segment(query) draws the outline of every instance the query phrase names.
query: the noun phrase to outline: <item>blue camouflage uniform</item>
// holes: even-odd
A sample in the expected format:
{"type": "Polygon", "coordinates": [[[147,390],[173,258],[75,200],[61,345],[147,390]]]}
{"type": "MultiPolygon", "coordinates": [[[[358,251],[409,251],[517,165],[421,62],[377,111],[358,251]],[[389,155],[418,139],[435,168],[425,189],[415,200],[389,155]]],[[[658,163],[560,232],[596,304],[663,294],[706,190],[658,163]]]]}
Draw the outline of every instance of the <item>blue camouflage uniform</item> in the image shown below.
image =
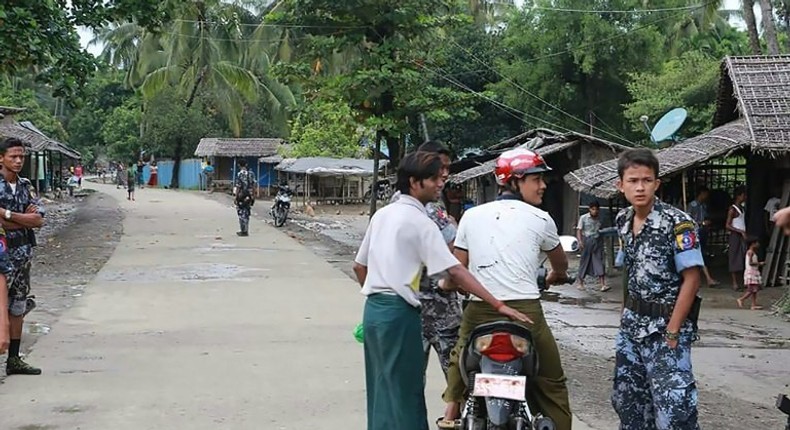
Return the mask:
{"type": "MultiPolygon", "coordinates": [[[[442,276],[429,276],[424,272],[421,278],[419,295],[421,306],[423,349],[426,357],[425,364],[427,369],[428,359],[431,347],[436,351],[443,371],[446,375],[449,366],[451,353],[457,342],[462,315],[461,303],[457,292],[453,291],[445,292],[439,287],[438,282],[442,276]]],[[[432,202],[425,205],[428,215],[439,228],[446,243],[450,243],[455,240],[457,229],[448,216],[443,206],[437,202],[432,202]]]]}
{"type": "MultiPolygon", "coordinates": [[[[9,312],[14,316],[22,316],[26,313],[27,305],[27,300],[30,294],[30,272],[35,244],[35,235],[32,229],[21,229],[11,230],[5,229],[5,237],[8,259],[13,269],[9,274],[5,272],[9,295],[9,312]]],[[[18,178],[16,191],[12,190],[11,185],[0,175],[0,209],[18,213],[26,213],[28,207],[32,205],[38,208],[37,212],[43,216],[45,212],[40,200],[31,193],[32,185],[28,179],[18,178]]],[[[5,263],[0,262],[0,267],[5,263]]]]}
{"type": "MultiPolygon", "coordinates": [[[[691,362],[691,345],[696,334],[694,324],[689,320],[685,321],[680,331],[680,338],[675,349],[669,347],[663,336],[670,319],[637,314],[626,307],[622,315],[620,328],[616,342],[616,362],[612,403],[621,420],[620,430],[698,430],[697,401],[697,390],[691,362]]],[[[682,283],[681,271],[703,265],[696,225],[688,215],[678,209],[657,200],[640,233],[635,236],[632,232],[634,213],[633,206],[622,210],[616,218],[616,224],[624,244],[627,291],[629,297],[647,303],[674,306],[682,283]]]]}
{"type": "Polygon", "coordinates": [[[243,169],[238,172],[234,185],[236,189],[236,204],[240,227],[240,231],[244,233],[248,232],[249,221],[251,213],[252,199],[252,194],[254,182],[253,175],[248,169],[243,169]],[[244,198],[248,196],[250,198],[244,198]]]}

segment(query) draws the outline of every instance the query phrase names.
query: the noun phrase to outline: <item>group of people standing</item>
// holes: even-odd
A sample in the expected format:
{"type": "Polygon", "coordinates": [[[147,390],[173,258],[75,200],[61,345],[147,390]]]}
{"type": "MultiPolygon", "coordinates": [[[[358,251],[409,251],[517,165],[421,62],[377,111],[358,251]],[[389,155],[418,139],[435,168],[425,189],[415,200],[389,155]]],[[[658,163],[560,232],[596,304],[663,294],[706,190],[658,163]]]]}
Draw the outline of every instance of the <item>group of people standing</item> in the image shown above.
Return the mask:
{"type": "MultiPolygon", "coordinates": [[[[554,220],[540,207],[546,187],[543,175],[550,170],[540,155],[521,149],[504,152],[498,159],[494,174],[501,191],[497,200],[469,209],[458,224],[436,203],[449,173],[449,153],[441,145],[431,141],[405,157],[396,171],[399,195],[372,217],[353,266],[366,300],[363,319],[367,395],[368,429],[422,430],[428,428],[424,394],[426,352],[431,346],[438,351],[447,382],[445,415],[437,421],[439,428],[454,428],[468,391],[461,378],[457,360],[471,331],[481,323],[511,319],[530,329],[541,365],[531,388],[537,408],[561,430],[571,429],[572,417],[565,377],[555,339],[543,315],[536,279],[540,253],[547,254],[551,267],[547,281],[548,285],[566,282],[567,258],[561,247],[554,220]],[[471,296],[462,309],[459,294],[471,296]]],[[[654,197],[659,185],[657,160],[650,150],[628,150],[618,161],[619,187],[631,205],[617,215],[616,230],[622,241],[627,284],[618,339],[612,403],[620,418],[622,429],[697,429],[696,386],[691,369],[691,344],[695,337],[700,269],[704,264],[694,221],[686,214],[654,197]]],[[[598,253],[594,237],[588,237],[588,220],[579,224],[585,249],[598,253]]]]}
{"type": "Polygon", "coordinates": [[[143,160],[138,160],[137,163],[131,162],[125,167],[122,163],[118,162],[116,168],[116,189],[125,186],[127,193],[127,200],[135,201],[135,190],[138,185],[141,189],[146,185],[150,187],[156,187],[158,184],[158,167],[155,161],[148,163],[150,172],[147,184],[145,184],[144,177],[144,168],[146,164],[143,160]]]}

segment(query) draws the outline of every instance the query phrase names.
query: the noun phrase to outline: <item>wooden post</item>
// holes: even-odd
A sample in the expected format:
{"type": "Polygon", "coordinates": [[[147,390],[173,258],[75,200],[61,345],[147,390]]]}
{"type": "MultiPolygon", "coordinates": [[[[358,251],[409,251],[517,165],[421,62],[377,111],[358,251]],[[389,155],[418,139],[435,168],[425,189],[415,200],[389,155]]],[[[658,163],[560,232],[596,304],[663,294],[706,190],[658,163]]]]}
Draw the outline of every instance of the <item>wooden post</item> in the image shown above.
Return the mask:
{"type": "Polygon", "coordinates": [[[682,196],[683,208],[684,212],[688,212],[687,205],[687,171],[683,169],[682,174],[682,196]]]}

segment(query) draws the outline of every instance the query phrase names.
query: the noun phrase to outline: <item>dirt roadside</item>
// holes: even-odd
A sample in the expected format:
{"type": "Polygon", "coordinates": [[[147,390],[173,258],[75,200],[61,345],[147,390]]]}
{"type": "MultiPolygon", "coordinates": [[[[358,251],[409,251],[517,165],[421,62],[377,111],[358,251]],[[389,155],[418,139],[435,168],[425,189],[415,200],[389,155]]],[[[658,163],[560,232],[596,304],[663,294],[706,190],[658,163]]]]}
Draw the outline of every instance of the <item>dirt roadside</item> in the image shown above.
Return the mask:
{"type": "MultiPolygon", "coordinates": [[[[618,423],[610,402],[614,364],[613,347],[606,353],[593,353],[578,346],[579,334],[572,329],[558,327],[556,333],[568,381],[574,413],[586,423],[600,429],[616,428],[618,423]]],[[[363,208],[348,208],[328,207],[319,209],[313,218],[297,210],[283,228],[284,232],[304,245],[354,279],[351,266],[359,239],[359,222],[365,223],[359,215],[363,208]]],[[[731,392],[737,382],[725,381],[715,387],[703,380],[699,384],[699,413],[701,428],[740,429],[746,426],[757,425],[761,428],[782,428],[786,419],[779,412],[763,403],[747,401],[731,392]]],[[[547,317],[556,321],[558,325],[565,315],[586,304],[612,305],[620,295],[615,283],[612,292],[603,294],[596,292],[583,293],[584,299],[563,300],[546,307],[547,317]]],[[[708,306],[719,308],[730,308],[729,292],[716,289],[703,292],[708,295],[708,306]]],[[[268,212],[272,201],[258,200],[253,210],[253,217],[272,223],[268,212]]],[[[232,205],[231,197],[225,193],[205,194],[211,199],[232,205]]],[[[759,361],[749,354],[755,370],[759,368],[759,361]]],[[[785,391],[790,391],[790,387],[785,385],[785,391]]],[[[783,352],[787,357],[788,351],[784,348],[783,352]]],[[[776,393],[765,393],[770,397],[776,393]]]]}
{"type": "Polygon", "coordinates": [[[28,353],[40,336],[47,334],[62,312],[72,306],[75,300],[82,295],[85,287],[111,256],[121,237],[123,215],[115,199],[100,193],[89,193],[84,197],[45,203],[47,211],[46,223],[37,236],[40,245],[34,250],[34,258],[31,276],[32,293],[36,298],[37,308],[25,318],[22,350],[28,353]]]}

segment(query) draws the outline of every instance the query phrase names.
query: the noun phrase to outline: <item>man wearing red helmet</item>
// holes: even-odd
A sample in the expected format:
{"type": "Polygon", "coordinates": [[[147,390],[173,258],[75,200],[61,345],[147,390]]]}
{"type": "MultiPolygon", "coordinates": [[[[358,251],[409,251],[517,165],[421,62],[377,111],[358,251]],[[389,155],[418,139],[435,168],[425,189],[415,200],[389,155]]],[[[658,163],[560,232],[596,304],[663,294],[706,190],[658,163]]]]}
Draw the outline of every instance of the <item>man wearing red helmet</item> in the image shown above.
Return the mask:
{"type": "MultiPolygon", "coordinates": [[[[537,282],[541,253],[547,253],[552,269],[547,278],[547,286],[567,279],[568,258],[560,245],[556,224],[549,214],[537,207],[542,203],[546,185],[542,174],[551,170],[540,155],[526,149],[514,149],[499,155],[494,173],[501,192],[496,201],[477,206],[466,212],[459,225],[455,243],[455,255],[493,296],[528,316],[534,323],[527,325],[532,332],[534,346],[540,359],[540,365],[535,384],[535,403],[543,414],[553,419],[558,430],[570,430],[572,420],[565,377],[555,339],[545,320],[540,302],[540,292],[537,282]]],[[[473,298],[464,311],[458,342],[452,356],[447,378],[448,386],[443,397],[448,404],[443,420],[438,421],[440,428],[450,428],[459,416],[466,389],[458,365],[458,358],[470,333],[480,324],[503,320],[490,305],[473,298]]]]}

